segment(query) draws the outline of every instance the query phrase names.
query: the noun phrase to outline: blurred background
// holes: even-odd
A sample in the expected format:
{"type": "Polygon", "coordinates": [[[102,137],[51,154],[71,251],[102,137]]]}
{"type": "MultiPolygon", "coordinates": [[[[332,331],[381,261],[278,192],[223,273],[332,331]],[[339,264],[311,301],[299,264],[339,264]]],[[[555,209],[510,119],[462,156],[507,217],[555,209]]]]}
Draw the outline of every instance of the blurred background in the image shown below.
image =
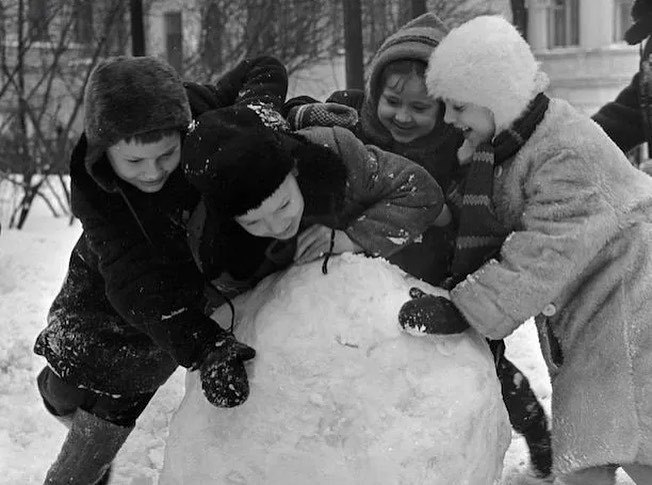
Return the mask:
{"type": "Polygon", "coordinates": [[[275,55],[285,63],[291,76],[289,96],[307,94],[323,100],[332,90],[364,86],[364,69],[380,43],[406,21],[426,11],[434,12],[451,27],[482,13],[500,13],[513,22],[528,41],[551,79],[550,94],[566,99],[589,115],[618,94],[638,68],[639,47],[627,45],[621,38],[631,22],[630,11],[633,0],[102,0],[1,0],[0,5],[0,223],[3,227],[20,229],[26,222],[33,202],[40,198],[54,217],[70,217],[66,171],[70,152],[81,130],[83,88],[93,67],[103,57],[123,54],[159,56],[169,61],[187,80],[210,83],[243,58],[263,54],[275,55]]]}

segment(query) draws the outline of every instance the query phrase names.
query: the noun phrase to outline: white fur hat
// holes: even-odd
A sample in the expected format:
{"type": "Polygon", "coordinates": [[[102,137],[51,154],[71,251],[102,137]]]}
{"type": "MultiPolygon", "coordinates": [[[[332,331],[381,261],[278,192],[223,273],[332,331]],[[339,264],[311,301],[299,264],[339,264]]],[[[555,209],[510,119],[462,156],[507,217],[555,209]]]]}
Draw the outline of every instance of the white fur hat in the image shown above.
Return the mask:
{"type": "Polygon", "coordinates": [[[493,112],[496,126],[496,133],[508,128],[521,114],[536,95],[545,90],[548,84],[548,77],[541,71],[529,46],[513,25],[501,16],[479,16],[450,31],[431,55],[426,76],[426,83],[430,95],[436,98],[450,99],[465,103],[471,103],[488,108],[493,112]]]}

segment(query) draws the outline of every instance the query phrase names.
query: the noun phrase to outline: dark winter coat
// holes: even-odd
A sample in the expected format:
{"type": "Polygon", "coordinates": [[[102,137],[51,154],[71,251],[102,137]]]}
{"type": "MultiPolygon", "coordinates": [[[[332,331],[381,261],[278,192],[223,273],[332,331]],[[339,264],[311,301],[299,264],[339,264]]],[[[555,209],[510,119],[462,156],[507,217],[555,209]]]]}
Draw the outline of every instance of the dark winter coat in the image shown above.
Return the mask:
{"type": "MultiPolygon", "coordinates": [[[[153,391],[163,384],[178,364],[187,367],[197,364],[206,347],[214,341],[218,331],[216,323],[203,314],[204,279],[195,264],[187,242],[186,221],[199,200],[199,195],[186,181],[180,168],[175,169],[159,193],[145,193],[119,179],[110,168],[105,154],[93,162],[88,171],[85,166],[87,144],[83,134],[71,157],[72,212],[82,221],[83,232],[72,252],[67,276],[48,316],[48,326],[37,338],[34,352],[45,357],[53,370],[66,381],[103,393],[128,395],[153,391]]],[[[231,105],[235,103],[269,102],[277,106],[283,101],[288,86],[285,68],[275,59],[262,57],[244,61],[226,75],[214,86],[186,83],[186,89],[194,117],[206,110],[231,105]]]]}
{"type": "MultiPolygon", "coordinates": [[[[443,195],[439,187],[423,168],[402,157],[362,143],[348,130],[338,127],[314,127],[298,131],[298,135],[315,144],[329,148],[336,156],[305,156],[299,159],[297,181],[305,202],[305,206],[301,229],[317,223],[343,231],[370,255],[389,257],[416,239],[432,224],[443,208],[443,195]],[[340,209],[333,213],[332,194],[341,194],[340,209]]],[[[288,241],[251,236],[232,219],[213,215],[206,218],[205,224],[197,229],[201,234],[197,253],[203,269],[223,291],[233,295],[252,287],[266,276],[291,264],[296,246],[296,237],[288,241]]]]}
{"type": "MultiPolygon", "coordinates": [[[[642,64],[640,69],[633,77],[629,85],[620,92],[614,101],[607,103],[596,113],[592,117],[618,146],[622,151],[627,152],[646,141],[652,147],[652,71],[646,75],[642,64]]],[[[652,44],[648,38],[641,57],[641,63],[652,54],[652,44]]]]}
{"type": "MultiPolygon", "coordinates": [[[[443,122],[444,106],[441,106],[439,119],[434,130],[428,135],[407,144],[396,142],[391,135],[380,123],[376,115],[377,103],[361,90],[350,89],[335,92],[325,101],[344,105],[357,109],[361,119],[351,131],[364,143],[375,145],[382,149],[402,156],[415,162],[427,170],[440,186],[446,195],[451,191],[453,186],[463,178],[457,159],[457,151],[463,140],[459,132],[443,122]]],[[[420,241],[407,246],[401,251],[394,254],[389,260],[414,276],[435,285],[446,277],[453,253],[455,224],[445,228],[433,226],[425,233],[420,241]]],[[[288,101],[283,107],[286,115],[292,107],[307,103],[319,102],[307,96],[301,96],[288,101]]]]}

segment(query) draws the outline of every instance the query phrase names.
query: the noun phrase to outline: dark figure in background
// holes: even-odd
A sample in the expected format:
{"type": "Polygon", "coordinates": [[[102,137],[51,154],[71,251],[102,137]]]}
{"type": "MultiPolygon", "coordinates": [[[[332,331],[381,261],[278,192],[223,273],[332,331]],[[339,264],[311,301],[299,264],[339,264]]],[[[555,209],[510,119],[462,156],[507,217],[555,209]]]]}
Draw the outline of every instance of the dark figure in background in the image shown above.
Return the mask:
{"type": "Polygon", "coordinates": [[[625,40],[631,45],[640,44],[640,60],[639,71],[635,73],[629,85],[620,92],[614,101],[607,103],[596,113],[592,117],[604,130],[615,143],[626,153],[642,143],[648,143],[647,159],[640,163],[639,168],[648,174],[652,174],[652,160],[649,161],[652,138],[652,45],[650,38],[652,32],[652,0],[635,0],[631,13],[634,23],[625,34],[625,40]]]}

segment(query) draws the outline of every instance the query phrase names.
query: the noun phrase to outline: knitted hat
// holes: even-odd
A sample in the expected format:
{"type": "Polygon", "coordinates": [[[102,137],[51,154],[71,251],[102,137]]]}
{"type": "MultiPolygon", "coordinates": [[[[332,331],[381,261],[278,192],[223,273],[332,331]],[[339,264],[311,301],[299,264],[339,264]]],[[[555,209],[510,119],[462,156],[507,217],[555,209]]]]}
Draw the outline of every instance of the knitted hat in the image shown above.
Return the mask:
{"type": "Polygon", "coordinates": [[[380,88],[379,84],[381,75],[386,65],[394,61],[405,59],[420,60],[427,64],[433,50],[441,41],[449,30],[438,17],[432,13],[425,13],[403,25],[400,29],[385,40],[376,53],[369,67],[367,86],[367,96],[374,100],[378,97],[380,88]]]}
{"type": "Polygon", "coordinates": [[[636,0],[632,7],[631,14],[634,24],[625,32],[624,39],[630,44],[638,44],[647,37],[652,34],[652,0],[636,0]]]}
{"type": "Polygon", "coordinates": [[[294,167],[294,161],[289,150],[284,143],[284,136],[266,125],[256,110],[245,106],[234,106],[209,111],[201,115],[193,124],[184,141],[181,157],[184,171],[188,180],[202,193],[207,204],[207,209],[228,217],[243,215],[248,211],[260,206],[262,202],[274,193],[294,167]]]}
{"type": "Polygon", "coordinates": [[[548,84],[548,77],[541,71],[529,46],[514,26],[500,16],[479,16],[452,30],[443,40],[431,56],[426,76],[426,83],[430,94],[437,98],[450,99],[465,103],[471,103],[488,108],[493,112],[497,133],[509,127],[521,114],[536,95],[545,90],[548,84]]]}
{"type": "Polygon", "coordinates": [[[118,56],[101,61],[92,72],[89,78],[84,95],[84,128],[89,147],[86,159],[87,170],[91,170],[92,166],[105,149],[123,139],[151,131],[174,129],[185,130],[191,121],[191,112],[186,92],[181,79],[176,71],[164,61],[154,57],[138,57],[118,56]]]}

